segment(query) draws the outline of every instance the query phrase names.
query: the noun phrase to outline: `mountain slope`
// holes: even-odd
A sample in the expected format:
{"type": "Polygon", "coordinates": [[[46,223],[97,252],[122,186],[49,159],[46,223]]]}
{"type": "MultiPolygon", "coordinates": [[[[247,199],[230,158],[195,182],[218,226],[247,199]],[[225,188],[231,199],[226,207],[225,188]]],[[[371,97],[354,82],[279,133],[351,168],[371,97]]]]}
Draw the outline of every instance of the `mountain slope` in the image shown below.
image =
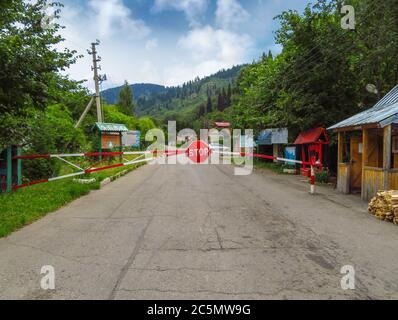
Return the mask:
{"type": "MultiPolygon", "coordinates": [[[[134,99],[139,99],[144,96],[149,96],[163,93],[167,90],[165,86],[154,84],[142,83],[140,84],[136,84],[130,85],[133,91],[134,99]]],[[[105,90],[101,92],[101,97],[105,100],[110,104],[116,104],[118,100],[119,94],[123,86],[119,86],[121,87],[112,88],[105,90]]]]}
{"type": "Polygon", "coordinates": [[[213,98],[229,86],[233,84],[244,64],[227,70],[222,70],[212,75],[201,79],[197,78],[182,85],[177,87],[168,87],[165,91],[161,93],[143,96],[138,99],[136,97],[137,105],[137,112],[141,115],[149,115],[159,119],[164,118],[167,114],[172,113],[188,112],[198,108],[200,104],[206,103],[209,96],[213,98]]]}
{"type": "MultiPolygon", "coordinates": [[[[223,118],[223,111],[226,106],[219,108],[218,103],[221,95],[226,98],[226,94],[229,90],[229,100],[231,97],[231,89],[240,72],[246,65],[239,65],[226,70],[222,70],[214,74],[201,79],[197,78],[180,86],[174,87],[167,87],[151,84],[136,84],[131,86],[133,90],[134,99],[136,102],[136,112],[137,116],[149,116],[155,119],[160,123],[165,123],[169,120],[176,120],[183,126],[189,127],[193,122],[203,118],[205,116],[211,114],[219,118],[223,118]],[[206,110],[209,98],[212,102],[212,110],[206,110]]],[[[101,96],[109,103],[114,105],[117,101],[121,87],[105,90],[101,96]]]]}

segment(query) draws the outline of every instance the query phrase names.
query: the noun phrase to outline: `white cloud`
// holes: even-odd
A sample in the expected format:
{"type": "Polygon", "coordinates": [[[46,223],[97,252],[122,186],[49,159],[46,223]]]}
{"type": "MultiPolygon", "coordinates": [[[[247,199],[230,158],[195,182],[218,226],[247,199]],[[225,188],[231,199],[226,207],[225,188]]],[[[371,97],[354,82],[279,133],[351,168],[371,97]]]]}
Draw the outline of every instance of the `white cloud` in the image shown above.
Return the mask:
{"type": "Polygon", "coordinates": [[[137,19],[133,19],[131,16],[131,10],[125,6],[122,0],[90,0],[89,5],[95,15],[96,28],[99,30],[99,34],[102,38],[106,38],[122,32],[130,37],[137,38],[142,38],[146,36],[150,33],[150,28],[146,25],[144,21],[137,19]]]}
{"type": "Polygon", "coordinates": [[[228,68],[234,65],[241,64],[247,60],[247,54],[251,47],[252,42],[249,36],[235,33],[231,31],[220,29],[215,29],[210,26],[205,26],[200,28],[196,28],[190,31],[184,36],[179,39],[178,44],[180,48],[186,51],[188,56],[192,62],[174,62],[166,69],[166,73],[171,76],[167,79],[167,85],[175,85],[191,79],[197,76],[202,77],[212,74],[224,68],[228,68]]]}
{"type": "MultiPolygon", "coordinates": [[[[198,76],[203,77],[234,65],[250,61],[260,53],[253,55],[254,48],[250,32],[224,28],[220,25],[199,25],[191,24],[190,29],[171,33],[154,28],[148,38],[149,28],[143,23],[141,28],[136,23],[134,12],[126,7],[121,0],[88,0],[86,4],[77,4],[70,1],[64,1],[65,6],[62,11],[61,23],[67,27],[62,30],[62,34],[67,40],[65,46],[72,49],[76,49],[86,56],[66,71],[75,80],[88,79],[87,85],[92,91],[94,87],[93,76],[91,69],[92,57],[85,52],[90,47],[90,43],[97,38],[101,40],[101,45],[97,48],[102,59],[101,63],[102,69],[101,73],[108,75],[108,81],[103,83],[103,89],[122,85],[125,79],[130,83],[136,83],[147,82],[168,85],[179,85],[198,76]],[[142,35],[133,41],[128,41],[128,37],[142,35]]],[[[155,0],[162,10],[179,8],[190,17],[200,18],[199,12],[203,12],[207,6],[207,1],[192,0],[171,1],[155,0]],[[186,3],[191,3],[193,7],[188,7],[186,3]]]]}
{"type": "Polygon", "coordinates": [[[150,51],[157,48],[158,46],[158,41],[155,37],[154,39],[150,39],[146,41],[145,46],[146,50],[150,51]]]}
{"type": "Polygon", "coordinates": [[[216,18],[216,22],[218,26],[224,29],[228,29],[233,28],[237,26],[242,22],[243,22],[249,18],[249,14],[241,5],[237,0],[218,0],[217,3],[216,18]]]}
{"type": "Polygon", "coordinates": [[[191,26],[199,26],[200,16],[202,14],[207,10],[208,0],[155,0],[155,3],[153,9],[154,12],[161,12],[165,10],[175,10],[184,12],[191,26]]]}
{"type": "Polygon", "coordinates": [[[217,60],[224,64],[233,65],[231,64],[241,63],[245,56],[245,55],[251,44],[250,38],[246,35],[241,35],[227,30],[219,29],[215,29],[210,26],[206,26],[202,28],[196,28],[192,30],[178,41],[179,45],[184,49],[191,51],[193,56],[197,60],[207,61],[213,59],[217,60]]]}

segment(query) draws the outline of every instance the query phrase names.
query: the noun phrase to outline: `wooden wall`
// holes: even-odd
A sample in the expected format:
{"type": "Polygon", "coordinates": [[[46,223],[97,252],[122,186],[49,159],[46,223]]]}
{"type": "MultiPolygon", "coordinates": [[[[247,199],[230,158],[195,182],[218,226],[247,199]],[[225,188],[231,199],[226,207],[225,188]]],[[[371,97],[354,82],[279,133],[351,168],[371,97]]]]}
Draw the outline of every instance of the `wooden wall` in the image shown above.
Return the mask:
{"type": "Polygon", "coordinates": [[[364,167],[363,181],[362,198],[363,200],[368,201],[375,196],[377,192],[384,189],[384,170],[381,168],[376,168],[364,167]]]}
{"type": "Polygon", "coordinates": [[[349,194],[350,192],[350,165],[345,163],[339,163],[338,166],[338,171],[337,186],[337,190],[342,193],[349,194]]]}
{"type": "Polygon", "coordinates": [[[394,169],[398,169],[398,153],[394,153],[393,156],[393,167],[394,169]]]}
{"type": "Polygon", "coordinates": [[[392,190],[398,190],[398,170],[394,169],[395,170],[390,170],[388,174],[389,184],[389,189],[392,190]]]}

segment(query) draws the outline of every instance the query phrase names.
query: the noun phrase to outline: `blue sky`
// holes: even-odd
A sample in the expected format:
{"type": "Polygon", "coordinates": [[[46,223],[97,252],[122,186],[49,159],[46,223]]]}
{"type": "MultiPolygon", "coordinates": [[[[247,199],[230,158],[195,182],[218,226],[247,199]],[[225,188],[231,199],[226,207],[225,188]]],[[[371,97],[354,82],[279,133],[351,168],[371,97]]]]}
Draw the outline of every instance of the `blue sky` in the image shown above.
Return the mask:
{"type": "Polygon", "coordinates": [[[301,12],[307,4],[308,0],[82,0],[63,0],[64,6],[60,23],[67,27],[61,32],[66,40],[64,45],[86,55],[67,72],[75,80],[88,79],[87,86],[93,88],[90,57],[86,52],[93,40],[100,39],[102,44],[97,48],[102,59],[102,72],[107,74],[109,80],[103,84],[103,88],[118,86],[126,80],[130,83],[148,82],[166,85],[179,85],[198,76],[202,77],[237,64],[250,62],[269,50],[278,53],[281,49],[275,45],[273,32],[278,28],[278,23],[272,18],[284,10],[293,9],[301,12]]]}

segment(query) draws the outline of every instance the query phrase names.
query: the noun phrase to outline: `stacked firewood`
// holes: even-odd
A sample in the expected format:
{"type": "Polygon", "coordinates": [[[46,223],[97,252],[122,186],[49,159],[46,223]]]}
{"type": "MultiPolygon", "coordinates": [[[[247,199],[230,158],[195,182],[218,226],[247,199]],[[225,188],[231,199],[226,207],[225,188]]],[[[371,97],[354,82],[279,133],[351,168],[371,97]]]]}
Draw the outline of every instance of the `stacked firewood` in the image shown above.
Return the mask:
{"type": "Polygon", "coordinates": [[[377,193],[376,197],[372,199],[369,205],[369,212],[375,216],[379,219],[388,221],[393,222],[398,226],[398,191],[385,191],[383,192],[381,191],[377,193]]]}

